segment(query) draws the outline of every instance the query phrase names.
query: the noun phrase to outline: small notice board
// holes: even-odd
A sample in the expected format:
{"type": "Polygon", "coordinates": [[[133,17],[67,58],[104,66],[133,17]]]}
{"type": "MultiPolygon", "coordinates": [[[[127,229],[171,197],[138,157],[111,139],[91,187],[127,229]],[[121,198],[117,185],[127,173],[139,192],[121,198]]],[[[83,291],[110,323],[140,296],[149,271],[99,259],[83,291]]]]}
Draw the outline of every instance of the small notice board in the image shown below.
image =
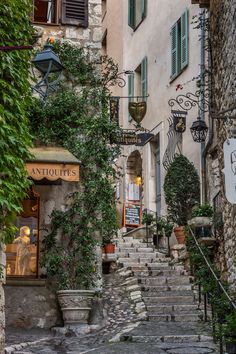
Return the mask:
{"type": "Polygon", "coordinates": [[[136,227],[140,225],[141,223],[141,205],[136,203],[126,203],[124,206],[124,225],[136,226],[136,227]]]}

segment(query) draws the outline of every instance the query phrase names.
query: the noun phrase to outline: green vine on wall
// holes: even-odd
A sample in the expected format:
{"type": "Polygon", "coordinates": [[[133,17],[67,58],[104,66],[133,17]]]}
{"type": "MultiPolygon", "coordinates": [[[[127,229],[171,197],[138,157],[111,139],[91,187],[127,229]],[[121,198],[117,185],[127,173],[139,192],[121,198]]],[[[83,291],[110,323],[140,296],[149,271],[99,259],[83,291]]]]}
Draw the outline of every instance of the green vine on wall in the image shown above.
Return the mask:
{"type": "Polygon", "coordinates": [[[56,279],[60,288],[90,288],[93,284],[96,265],[96,257],[94,251],[95,244],[111,238],[117,229],[114,189],[116,175],[112,165],[114,159],[119,153],[118,147],[109,145],[110,135],[117,130],[116,124],[110,121],[108,108],[109,104],[110,93],[104,84],[109,81],[109,76],[117,71],[117,66],[111,63],[111,59],[101,58],[99,63],[92,59],[89,51],[65,43],[56,43],[55,48],[65,68],[64,76],[65,78],[57,92],[49,97],[44,106],[37,98],[31,108],[31,129],[40,144],[55,144],[66,148],[81,161],[81,189],[69,197],[68,207],[67,211],[54,211],[52,215],[52,232],[45,237],[43,252],[42,264],[46,267],[48,275],[56,279]],[[111,69],[102,74],[101,66],[108,61],[111,69]],[[55,242],[60,234],[60,243],[55,242]]]}
{"type": "MultiPolygon", "coordinates": [[[[11,238],[15,233],[15,229],[13,221],[15,213],[19,212],[21,203],[26,191],[30,184],[24,165],[25,161],[29,156],[28,147],[31,143],[31,138],[29,133],[27,111],[31,100],[30,87],[28,79],[30,57],[31,53],[26,50],[23,51],[15,50],[7,52],[0,51],[0,157],[0,242],[9,242],[11,238]]],[[[0,46],[17,46],[30,44],[32,37],[32,28],[30,24],[29,19],[32,4],[31,0],[9,0],[0,3],[0,46]]]]}

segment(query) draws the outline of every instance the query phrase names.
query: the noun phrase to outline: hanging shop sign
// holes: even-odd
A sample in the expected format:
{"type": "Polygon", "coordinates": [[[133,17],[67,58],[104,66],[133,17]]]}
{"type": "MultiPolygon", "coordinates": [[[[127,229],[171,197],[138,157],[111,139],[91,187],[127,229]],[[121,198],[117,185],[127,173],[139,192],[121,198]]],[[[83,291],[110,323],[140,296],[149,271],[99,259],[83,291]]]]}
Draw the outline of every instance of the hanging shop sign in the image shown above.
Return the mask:
{"type": "Polygon", "coordinates": [[[137,133],[137,131],[133,130],[122,130],[117,133],[112,135],[110,140],[111,144],[126,145],[130,145],[143,146],[151,140],[154,136],[154,134],[148,133],[137,133]]]}
{"type": "Polygon", "coordinates": [[[225,176],[225,194],[228,201],[233,204],[236,204],[236,139],[227,139],[224,143],[223,147],[224,155],[224,169],[222,170],[225,176]]]}
{"type": "Polygon", "coordinates": [[[113,97],[111,98],[110,99],[110,119],[111,121],[116,123],[118,127],[119,125],[119,97],[113,97]]]}
{"type": "Polygon", "coordinates": [[[79,181],[79,165],[69,164],[53,164],[37,163],[29,162],[31,163],[26,163],[26,168],[30,177],[31,177],[35,180],[43,180],[41,179],[45,178],[48,180],[53,181],[60,179],[70,182],[74,182],[79,181]]]}
{"type": "Polygon", "coordinates": [[[182,111],[172,110],[171,112],[173,115],[173,126],[175,131],[179,133],[181,133],[185,132],[186,128],[186,117],[187,113],[186,111],[182,111]]]}
{"type": "Polygon", "coordinates": [[[112,135],[110,139],[111,144],[126,145],[133,145],[137,144],[138,140],[136,133],[134,130],[122,130],[112,135]]]}
{"type": "Polygon", "coordinates": [[[137,226],[141,225],[141,206],[140,204],[130,203],[126,203],[124,206],[124,225],[127,226],[137,226]]]}
{"type": "Polygon", "coordinates": [[[146,102],[144,101],[142,102],[129,102],[128,108],[129,112],[129,113],[133,119],[134,119],[136,123],[140,124],[144,117],[146,113],[147,107],[146,102]]]}

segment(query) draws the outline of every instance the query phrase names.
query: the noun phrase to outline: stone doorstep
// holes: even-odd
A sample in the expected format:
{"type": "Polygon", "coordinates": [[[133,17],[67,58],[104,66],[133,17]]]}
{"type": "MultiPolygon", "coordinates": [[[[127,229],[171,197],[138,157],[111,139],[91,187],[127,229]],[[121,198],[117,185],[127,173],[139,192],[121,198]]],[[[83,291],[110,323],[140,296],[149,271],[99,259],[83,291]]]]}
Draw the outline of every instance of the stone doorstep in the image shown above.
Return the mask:
{"type": "Polygon", "coordinates": [[[177,322],[200,322],[202,317],[201,314],[193,313],[186,313],[182,315],[174,313],[167,314],[151,313],[153,314],[148,315],[148,320],[151,321],[158,321],[177,322]]]}
{"type": "Polygon", "coordinates": [[[189,343],[194,342],[192,343],[200,342],[204,342],[213,343],[213,341],[212,337],[208,336],[200,335],[168,335],[164,336],[152,335],[133,335],[127,336],[123,335],[125,336],[121,336],[121,341],[129,341],[143,343],[141,342],[148,343],[155,343],[159,342],[174,343],[189,343]]]}
{"type": "Polygon", "coordinates": [[[162,304],[170,304],[168,303],[175,304],[193,304],[194,302],[193,296],[156,296],[151,297],[147,296],[143,296],[143,299],[146,305],[151,304],[161,303],[162,304]]]}
{"type": "Polygon", "coordinates": [[[145,252],[145,253],[148,252],[155,252],[155,250],[151,247],[142,247],[140,248],[136,248],[136,252],[142,252],[140,253],[145,252]]]}

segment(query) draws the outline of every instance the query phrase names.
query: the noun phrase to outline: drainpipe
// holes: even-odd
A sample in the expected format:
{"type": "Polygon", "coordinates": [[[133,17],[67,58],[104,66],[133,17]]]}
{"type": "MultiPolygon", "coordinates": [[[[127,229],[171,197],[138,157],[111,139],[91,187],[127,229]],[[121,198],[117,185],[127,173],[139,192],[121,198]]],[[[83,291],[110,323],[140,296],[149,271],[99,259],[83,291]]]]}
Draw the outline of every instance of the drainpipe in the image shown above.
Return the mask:
{"type": "MultiPolygon", "coordinates": [[[[201,31],[200,52],[201,59],[200,64],[200,92],[201,90],[200,99],[200,119],[204,121],[205,121],[205,114],[203,104],[204,106],[204,101],[205,79],[205,28],[204,24],[205,18],[205,11],[203,11],[200,16],[201,27],[201,31]]],[[[201,159],[200,163],[201,169],[201,203],[204,203],[206,198],[205,192],[206,176],[205,177],[206,172],[205,157],[204,155],[205,143],[201,143],[201,159]]]]}
{"type": "MultiPolygon", "coordinates": [[[[206,157],[210,147],[212,145],[213,141],[214,132],[213,129],[213,120],[211,116],[212,102],[212,54],[211,45],[210,30],[209,28],[208,35],[208,59],[207,57],[208,63],[208,89],[209,95],[208,106],[209,118],[208,123],[209,127],[208,134],[208,140],[206,145],[202,144],[201,154],[202,158],[201,157],[203,169],[202,172],[202,200],[206,202],[207,196],[206,174],[206,157]]],[[[204,40],[205,42],[205,37],[204,40]]]]}

